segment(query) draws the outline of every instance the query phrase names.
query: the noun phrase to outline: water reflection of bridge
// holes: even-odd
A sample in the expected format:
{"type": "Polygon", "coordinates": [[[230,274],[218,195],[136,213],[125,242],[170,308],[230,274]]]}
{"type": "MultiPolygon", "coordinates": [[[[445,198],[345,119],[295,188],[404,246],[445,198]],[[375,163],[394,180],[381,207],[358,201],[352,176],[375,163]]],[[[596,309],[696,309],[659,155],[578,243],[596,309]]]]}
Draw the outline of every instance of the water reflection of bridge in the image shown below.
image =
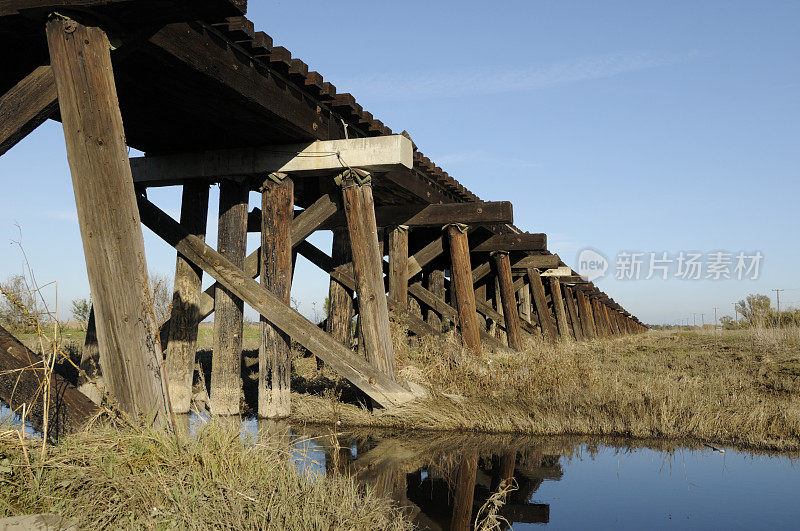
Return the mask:
{"type": "Polygon", "coordinates": [[[350,475],[362,484],[371,486],[379,495],[393,499],[421,529],[472,529],[479,509],[505,484],[512,482],[517,488],[509,493],[498,513],[510,523],[549,523],[549,504],[531,503],[533,495],[545,480],[559,480],[563,475],[559,454],[550,453],[542,446],[510,439],[502,440],[473,436],[386,437],[370,435],[334,436],[331,431],[314,430],[306,434],[315,436],[315,442],[325,450],[325,472],[350,475]]]}

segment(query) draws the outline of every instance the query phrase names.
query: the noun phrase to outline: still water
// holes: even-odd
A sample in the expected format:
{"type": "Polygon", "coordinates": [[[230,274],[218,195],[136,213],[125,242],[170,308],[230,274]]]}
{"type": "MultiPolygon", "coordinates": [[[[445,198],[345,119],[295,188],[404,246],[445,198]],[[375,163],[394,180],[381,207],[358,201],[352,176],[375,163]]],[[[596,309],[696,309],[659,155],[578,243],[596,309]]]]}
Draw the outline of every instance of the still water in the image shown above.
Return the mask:
{"type": "MultiPolygon", "coordinates": [[[[677,447],[662,441],[639,442],[620,439],[593,440],[576,437],[528,437],[439,434],[381,434],[374,432],[334,432],[327,428],[294,426],[292,434],[307,450],[297,462],[312,473],[347,474],[395,500],[422,529],[472,529],[478,512],[506,479],[514,486],[498,513],[516,530],[537,529],[800,529],[800,464],[794,456],[753,454],[729,449],[714,449],[702,445],[677,447]]],[[[245,422],[246,430],[256,434],[260,427],[254,422],[245,422]]],[[[265,429],[262,424],[260,432],[274,433],[274,425],[265,429]]]]}
{"type": "MultiPolygon", "coordinates": [[[[717,450],[702,445],[674,446],[669,442],[571,437],[526,437],[491,435],[432,433],[384,433],[372,431],[336,431],[326,427],[293,425],[264,421],[243,421],[243,438],[282,438],[295,446],[297,467],[312,477],[317,474],[345,474],[389,497],[423,530],[472,529],[478,512],[506,482],[513,485],[497,515],[505,519],[499,529],[653,529],[800,529],[800,464],[795,456],[756,454],[726,448],[717,450]]],[[[197,418],[183,421],[194,432],[203,421],[197,418]]],[[[0,403],[0,420],[11,412],[0,403]]]]}

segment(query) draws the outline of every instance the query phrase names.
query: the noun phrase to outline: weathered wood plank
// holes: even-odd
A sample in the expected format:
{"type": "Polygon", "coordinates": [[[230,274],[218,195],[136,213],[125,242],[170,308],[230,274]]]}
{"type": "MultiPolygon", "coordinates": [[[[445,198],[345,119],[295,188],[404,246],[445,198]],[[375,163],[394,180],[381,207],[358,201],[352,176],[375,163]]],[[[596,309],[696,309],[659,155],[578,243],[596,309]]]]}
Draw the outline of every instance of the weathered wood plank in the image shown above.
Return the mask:
{"type": "MultiPolygon", "coordinates": [[[[293,181],[287,177],[281,182],[265,181],[262,193],[262,210],[263,216],[261,240],[261,284],[285,304],[289,306],[292,277],[292,248],[291,225],[293,217],[294,193],[293,181]]],[[[291,338],[263,317],[260,320],[261,337],[259,354],[258,418],[278,418],[290,416],[291,411],[290,401],[291,351],[291,338]]]]}
{"type": "Polygon", "coordinates": [[[347,218],[357,289],[361,331],[364,341],[365,353],[369,361],[392,380],[396,379],[394,357],[383,276],[383,254],[378,238],[372,193],[372,186],[367,182],[357,185],[355,171],[348,170],[342,174],[342,190],[344,207],[347,218]]]}
{"type": "Polygon", "coordinates": [[[54,75],[51,66],[40,66],[0,97],[0,157],[54,114],[58,109],[58,99],[54,75]]]}
{"type": "Polygon", "coordinates": [[[116,91],[108,38],[101,29],[81,25],[73,20],[53,20],[47,22],[46,33],[57,90],[89,280],[95,311],[101,362],[109,389],[121,409],[135,419],[145,415],[154,417],[155,423],[168,422],[170,410],[162,367],[163,361],[160,345],[155,339],[158,330],[150,294],[144,245],[127,152],[124,129],[116,91]]]}
{"type": "MultiPolygon", "coordinates": [[[[457,222],[476,226],[513,223],[513,208],[510,202],[469,202],[467,203],[433,204],[425,205],[395,205],[376,207],[376,219],[378,226],[393,226],[402,225],[410,227],[441,227],[449,223],[457,222]]],[[[320,228],[328,229],[345,224],[344,216],[340,215],[333,217],[320,228]]]]}
{"type": "MultiPolygon", "coordinates": [[[[263,288],[244,272],[199,239],[187,234],[174,220],[143,197],[138,198],[143,223],[166,242],[174,247],[241,299],[315,355],[323,359],[325,363],[381,405],[386,406],[398,405],[414,399],[414,395],[401,387],[391,379],[354,354],[333,338],[276,297],[273,293],[263,288]]],[[[306,241],[296,248],[302,253],[301,246],[312,247],[306,241]]]]}
{"type": "Polygon", "coordinates": [[[461,329],[462,339],[466,347],[474,351],[476,355],[481,355],[480,335],[476,312],[475,296],[473,287],[469,245],[467,234],[458,225],[449,225],[445,228],[448,238],[451,262],[451,285],[455,293],[458,312],[458,322],[461,329]]]}
{"type": "MultiPolygon", "coordinates": [[[[223,285],[215,289],[215,309],[210,402],[210,412],[215,415],[238,415],[240,411],[240,399],[242,390],[241,369],[241,359],[243,339],[243,300],[231,290],[223,285]]],[[[249,190],[240,183],[232,181],[223,181],[220,186],[218,235],[218,253],[236,267],[243,268],[246,254],[247,233],[246,228],[249,190]]]]}
{"type": "Polygon", "coordinates": [[[473,248],[473,252],[512,251],[545,251],[547,248],[547,239],[546,234],[534,234],[522,233],[518,234],[510,233],[504,233],[495,235],[473,248]]]}
{"type": "Polygon", "coordinates": [[[247,7],[247,0],[207,0],[203,2],[197,2],[193,0],[176,0],[167,4],[163,4],[157,8],[147,3],[143,3],[137,0],[5,0],[0,6],[0,17],[17,15],[35,12],[46,14],[54,10],[65,9],[77,9],[84,10],[88,8],[100,10],[106,16],[117,16],[121,18],[134,19],[125,21],[131,23],[136,20],[135,15],[137,10],[149,20],[158,20],[162,23],[173,22],[183,20],[197,20],[204,19],[215,20],[245,14],[247,7]]]}
{"type": "MultiPolygon", "coordinates": [[[[198,311],[198,302],[202,286],[202,270],[177,253],[176,266],[169,332],[169,341],[166,351],[165,369],[171,404],[174,412],[180,414],[189,413],[190,408],[197,347],[198,324],[201,320],[198,311]]],[[[182,198],[180,222],[187,232],[204,240],[206,235],[209,198],[209,186],[202,184],[184,185],[182,198]]]]}
{"type": "Polygon", "coordinates": [[[375,172],[383,172],[405,168],[407,170],[413,167],[413,148],[410,140],[401,135],[393,135],[343,140],[320,140],[309,143],[206,151],[130,158],[135,184],[151,187],[172,185],[194,180],[213,181],[228,177],[240,177],[273,173],[286,173],[295,178],[339,173],[345,165],[375,172]]]}

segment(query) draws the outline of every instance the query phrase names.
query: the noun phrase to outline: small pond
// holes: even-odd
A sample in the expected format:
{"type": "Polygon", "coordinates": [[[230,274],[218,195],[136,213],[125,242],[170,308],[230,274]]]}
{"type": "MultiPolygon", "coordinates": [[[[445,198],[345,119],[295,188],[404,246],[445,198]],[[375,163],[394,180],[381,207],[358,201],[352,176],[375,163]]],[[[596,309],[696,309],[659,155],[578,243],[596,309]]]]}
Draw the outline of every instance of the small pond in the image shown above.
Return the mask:
{"type": "MultiPolygon", "coordinates": [[[[309,474],[347,474],[392,500],[423,530],[472,529],[477,515],[505,483],[513,486],[497,514],[505,520],[500,529],[607,529],[800,529],[800,465],[795,456],[757,454],[693,443],[677,446],[670,442],[578,437],[535,437],[441,433],[389,433],[362,430],[344,431],[322,426],[290,425],[281,422],[246,420],[242,422],[243,436],[281,438],[297,447],[297,467],[309,474]]],[[[195,430],[200,419],[182,418],[181,423],[195,430]]],[[[11,412],[0,402],[0,420],[11,412]]]]}

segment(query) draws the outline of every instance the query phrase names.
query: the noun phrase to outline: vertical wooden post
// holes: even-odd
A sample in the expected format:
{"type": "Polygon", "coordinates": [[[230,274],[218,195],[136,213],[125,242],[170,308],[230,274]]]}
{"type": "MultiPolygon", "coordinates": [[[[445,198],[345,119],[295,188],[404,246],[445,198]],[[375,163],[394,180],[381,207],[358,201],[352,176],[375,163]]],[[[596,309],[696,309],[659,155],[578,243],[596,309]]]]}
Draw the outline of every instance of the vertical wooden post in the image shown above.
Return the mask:
{"type": "Polygon", "coordinates": [[[613,329],[611,325],[608,313],[608,308],[606,304],[598,300],[597,303],[599,310],[600,315],[604,330],[606,336],[609,337],[613,335],[613,329]]]}
{"type": "MultiPolygon", "coordinates": [[[[436,296],[443,300],[445,299],[445,280],[444,271],[440,269],[430,269],[425,275],[425,281],[427,289],[436,296]]],[[[429,308],[426,312],[426,321],[435,329],[439,331],[444,331],[444,322],[434,310],[429,308]]]]}
{"type": "Polygon", "coordinates": [[[466,347],[474,351],[477,355],[481,355],[481,347],[473,283],[468,239],[465,227],[459,225],[451,224],[446,227],[448,237],[451,261],[451,283],[456,299],[462,338],[466,347]]]}
{"type": "Polygon", "coordinates": [[[515,350],[520,351],[524,350],[524,343],[522,337],[516,300],[509,257],[508,252],[496,252],[492,254],[493,261],[500,288],[500,292],[508,339],[508,345],[515,350]]]}
{"type": "Polygon", "coordinates": [[[532,304],[531,300],[530,291],[524,284],[523,287],[519,289],[517,293],[519,300],[519,308],[520,318],[530,323],[532,319],[532,307],[531,309],[532,304]]]}
{"type": "Polygon", "coordinates": [[[555,311],[556,319],[559,335],[563,338],[571,338],[564,303],[562,296],[561,285],[557,277],[550,277],[549,279],[552,302],[555,311]]]}
{"type": "Polygon", "coordinates": [[[545,340],[556,341],[556,330],[552,315],[547,305],[545,292],[541,277],[537,269],[533,268],[528,268],[527,274],[530,285],[531,294],[535,305],[540,325],[545,340]]]}
{"type": "MultiPolygon", "coordinates": [[[[220,285],[215,289],[215,310],[210,404],[211,413],[215,415],[238,415],[240,411],[240,397],[242,388],[241,371],[241,361],[243,336],[243,301],[234,295],[226,288],[220,285]]],[[[218,238],[218,252],[239,268],[244,268],[246,248],[248,205],[248,189],[240,183],[232,181],[223,181],[220,185],[218,238]]]]}
{"type": "Polygon", "coordinates": [[[408,227],[402,226],[389,228],[388,233],[389,280],[389,297],[396,303],[398,308],[406,309],[408,304],[408,248],[409,240],[408,227]]]}
{"type": "Polygon", "coordinates": [[[601,315],[601,309],[598,302],[594,297],[590,297],[590,303],[595,327],[596,333],[598,337],[604,337],[608,336],[606,327],[601,315]]]}
{"type": "MultiPolygon", "coordinates": [[[[497,275],[492,275],[491,284],[487,284],[492,287],[492,297],[494,308],[499,314],[504,316],[504,312],[502,303],[501,290],[497,275]]],[[[495,337],[503,343],[508,344],[507,336],[507,332],[499,326],[499,323],[492,322],[492,326],[495,337]]]]}
{"type": "Polygon", "coordinates": [[[590,306],[586,297],[582,290],[578,289],[575,292],[578,302],[577,306],[580,316],[580,320],[583,327],[583,331],[585,339],[592,339],[596,337],[596,333],[594,329],[593,318],[591,312],[590,306]]]}
{"type": "Polygon", "coordinates": [[[450,529],[453,531],[468,531],[473,529],[472,522],[474,499],[474,495],[477,472],[478,456],[477,450],[466,450],[459,465],[457,474],[453,510],[450,529]]]}
{"type": "MultiPolygon", "coordinates": [[[[351,324],[353,316],[353,294],[343,285],[332,278],[330,279],[326,331],[348,348],[351,346],[351,324]]],[[[332,254],[333,266],[336,271],[352,274],[352,256],[348,233],[346,228],[336,228],[333,232],[332,254]]]]}
{"type": "Polygon", "coordinates": [[[391,336],[386,295],[383,278],[383,252],[379,243],[371,184],[354,170],[348,170],[342,174],[342,190],[346,217],[349,233],[358,298],[361,333],[368,361],[389,377],[395,379],[394,353],[391,336]]]}
{"type": "MultiPolygon", "coordinates": [[[[294,192],[293,180],[283,175],[273,174],[264,184],[262,191],[261,272],[261,284],[279,297],[285,304],[289,305],[292,279],[292,247],[291,226],[293,218],[294,192]]],[[[291,340],[289,336],[275,327],[262,316],[260,320],[261,339],[259,354],[258,416],[262,418],[278,418],[290,416],[291,340]]]]}
{"type": "MultiPolygon", "coordinates": [[[[165,369],[173,412],[181,414],[189,413],[191,400],[196,354],[198,328],[200,317],[197,305],[202,291],[202,270],[177,253],[176,266],[167,351],[165,369]]],[[[185,184],[183,188],[180,221],[188,233],[205,239],[208,212],[209,188],[208,184],[185,184]]]]}
{"type": "Polygon", "coordinates": [[[135,419],[145,415],[153,415],[157,424],[168,420],[170,413],[163,370],[163,359],[149,283],[143,238],[110,55],[110,43],[103,29],[84,26],[72,20],[54,19],[47,23],[46,30],[52,68],[54,73],[89,281],[93,299],[100,356],[106,382],[119,407],[135,419]]]}
{"type": "Polygon", "coordinates": [[[574,336],[579,341],[584,339],[582,325],[572,289],[564,285],[564,294],[566,301],[574,336]]]}
{"type": "MultiPolygon", "coordinates": [[[[475,288],[474,291],[476,302],[476,308],[478,301],[485,302],[487,299],[487,285],[484,283],[475,288]]],[[[489,325],[490,320],[488,319],[479,312],[477,313],[478,323],[480,330],[486,330],[489,325]]]]}

